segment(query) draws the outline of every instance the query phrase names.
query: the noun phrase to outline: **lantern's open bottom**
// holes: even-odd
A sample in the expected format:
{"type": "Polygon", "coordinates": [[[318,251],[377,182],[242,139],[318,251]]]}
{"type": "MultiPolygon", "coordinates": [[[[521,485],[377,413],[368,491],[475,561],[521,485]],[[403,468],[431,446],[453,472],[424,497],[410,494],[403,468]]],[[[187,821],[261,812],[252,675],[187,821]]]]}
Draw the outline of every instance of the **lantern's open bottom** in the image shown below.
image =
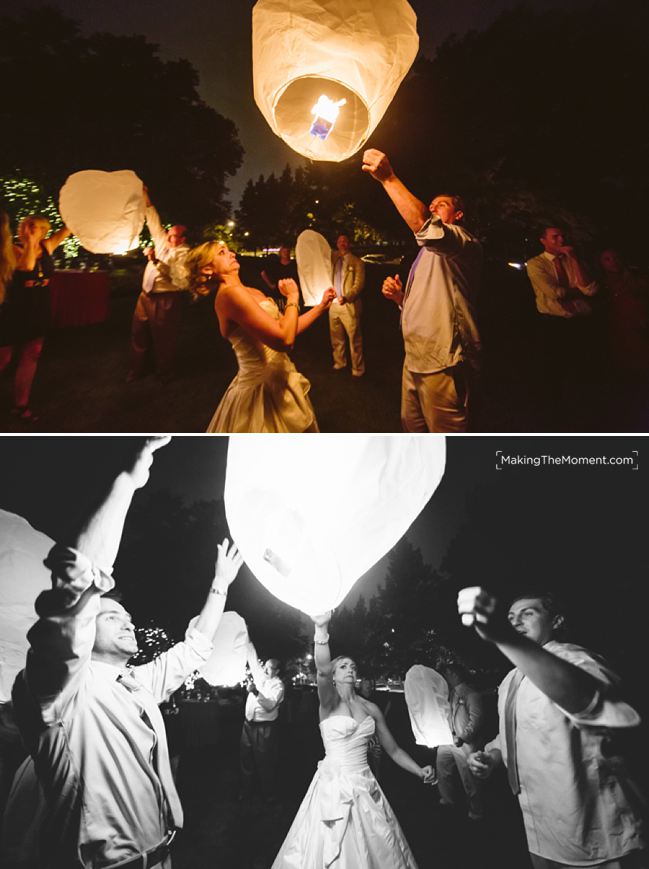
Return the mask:
{"type": "Polygon", "coordinates": [[[341,161],[357,152],[369,135],[369,110],[358,94],[336,80],[319,76],[304,76],[292,80],[278,96],[274,109],[276,131],[291,148],[310,159],[328,161],[341,161]],[[333,101],[345,100],[331,133],[324,140],[310,133],[313,122],[312,108],[323,94],[333,101]]]}

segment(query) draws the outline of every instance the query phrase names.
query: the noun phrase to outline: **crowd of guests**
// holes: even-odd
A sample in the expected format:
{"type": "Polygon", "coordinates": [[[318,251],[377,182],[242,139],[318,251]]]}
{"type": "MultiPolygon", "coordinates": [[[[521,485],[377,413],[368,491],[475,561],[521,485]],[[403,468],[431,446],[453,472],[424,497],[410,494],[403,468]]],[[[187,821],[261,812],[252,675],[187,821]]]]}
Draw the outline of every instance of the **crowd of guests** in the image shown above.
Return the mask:
{"type": "MultiPolygon", "coordinates": [[[[222,242],[207,242],[191,250],[182,224],[165,230],[145,188],[146,218],[152,241],[132,321],[128,382],[141,378],[151,366],[163,382],[174,376],[178,340],[188,299],[212,294],[220,334],[232,345],[239,371],[225,392],[207,429],[212,432],[318,432],[317,415],[309,396],[310,382],[296,369],[289,355],[296,342],[323,315],[328,314],[333,370],[362,378],[366,372],[362,320],[362,295],[365,284],[365,263],[353,253],[350,234],[339,232],[331,252],[331,284],[318,303],[305,309],[290,244],[281,244],[278,257],[268,257],[252,286],[242,281],[238,256],[222,242]]],[[[534,349],[537,389],[544,411],[545,431],[579,430],[583,395],[597,392],[616,419],[615,430],[634,430],[641,426],[649,387],[649,283],[627,266],[619,250],[605,247],[593,268],[567,240],[563,227],[549,221],[537,227],[541,253],[527,261],[527,273],[537,308],[529,343],[534,349]]],[[[404,349],[400,415],[404,432],[461,432],[480,429],[480,418],[473,412],[480,398],[483,351],[479,320],[483,251],[482,243],[464,227],[465,205],[458,194],[440,193],[427,206],[406,188],[383,153],[370,148],[363,156],[363,171],[380,183],[414,237],[419,251],[406,278],[397,274],[383,280],[382,295],[399,307],[404,349]]],[[[15,246],[5,214],[0,222],[0,371],[15,362],[13,414],[27,424],[38,418],[30,404],[31,389],[50,322],[48,286],[53,270],[52,252],[69,233],[65,227],[49,235],[49,221],[33,215],[21,221],[15,246]]]]}
{"type": "MultiPolygon", "coordinates": [[[[357,664],[348,655],[330,656],[330,612],[313,617],[319,727],[324,753],[273,865],[274,869],[304,866],[416,869],[417,863],[394,812],[368,760],[377,741],[383,754],[425,786],[438,787],[442,807],[463,806],[472,824],[489,818],[489,805],[481,786],[498,766],[505,766],[509,787],[519,803],[533,869],[592,866],[608,869],[647,869],[649,862],[644,825],[645,801],[621,748],[620,734],[640,726],[640,715],[625,700],[619,677],[601,657],[565,639],[565,611],[556,595],[539,589],[520,594],[507,606],[480,586],[458,592],[458,619],[485,641],[495,645],[512,667],[498,688],[498,727],[491,733],[483,702],[462,668],[449,662],[440,666],[447,678],[451,743],[437,747],[436,758],[423,763],[399,746],[388,726],[384,707],[358,688],[357,664]]],[[[45,562],[52,573],[52,588],[40,594],[35,603],[37,620],[28,632],[29,651],[1,720],[17,728],[27,755],[14,776],[3,819],[2,865],[10,869],[74,867],[169,867],[173,840],[183,825],[183,809],[174,779],[160,706],[210,657],[230,586],[243,563],[240,553],[227,539],[220,544],[214,573],[199,617],[191,622],[184,639],[148,663],[128,666],[138,647],[131,617],[116,593],[112,571],[133,494],[147,482],[155,452],[167,444],[169,437],[151,437],[121,470],[93,508],[50,552],[45,562]]],[[[250,642],[247,659],[251,671],[240,740],[241,798],[250,799],[256,786],[266,805],[273,802],[279,773],[277,728],[284,690],[275,657],[261,665],[250,642]]],[[[434,865],[434,842],[429,845],[430,865],[434,865]]]]}

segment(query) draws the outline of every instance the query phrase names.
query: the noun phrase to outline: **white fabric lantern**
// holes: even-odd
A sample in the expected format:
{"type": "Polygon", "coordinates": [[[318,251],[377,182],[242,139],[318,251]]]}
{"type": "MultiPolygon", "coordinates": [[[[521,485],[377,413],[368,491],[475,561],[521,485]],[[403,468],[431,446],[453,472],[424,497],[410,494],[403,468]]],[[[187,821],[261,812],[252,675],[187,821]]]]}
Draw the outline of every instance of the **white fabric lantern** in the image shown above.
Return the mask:
{"type": "Polygon", "coordinates": [[[50,574],[43,562],[54,543],[48,536],[34,529],[23,517],[0,509],[0,703],[10,700],[12,686],[17,674],[24,667],[28,648],[26,634],[37,618],[34,607],[35,601],[41,591],[51,588],[50,574]]]}
{"type": "Polygon", "coordinates": [[[318,304],[322,299],[324,292],[332,286],[332,268],[331,249],[326,239],[318,232],[311,230],[304,230],[298,237],[296,243],[296,260],[301,290],[305,305],[310,306],[318,304]]]}
{"type": "MultiPolygon", "coordinates": [[[[200,669],[200,675],[210,684],[214,686],[232,686],[236,685],[244,680],[247,660],[248,640],[248,634],[246,622],[239,614],[233,611],[223,612],[218,628],[211,639],[214,647],[209,659],[200,669]]],[[[190,623],[190,627],[195,627],[199,617],[195,617],[190,623]]]]}
{"type": "Polygon", "coordinates": [[[139,235],[144,225],[145,207],[142,182],[132,170],[108,172],[97,170],[83,170],[68,177],[60,192],[59,211],[64,222],[87,251],[100,254],[124,254],[138,245],[139,235]]]}
{"type": "Polygon", "coordinates": [[[337,607],[355,582],[398,541],[431,497],[442,477],[445,464],[445,443],[442,437],[392,436],[339,436],[297,437],[281,435],[229,437],[224,501],[230,532],[246,563],[260,582],[278,598],[312,616],[337,607]]]}
{"type": "Polygon", "coordinates": [[[449,689],[446,681],[436,670],[420,665],[415,665],[408,670],[404,682],[404,694],[410,717],[412,730],[417,744],[434,748],[439,745],[453,744],[453,738],[449,724],[450,707],[448,700],[449,689]]]}
{"type": "Polygon", "coordinates": [[[341,161],[358,151],[379,123],[416,56],[418,48],[415,13],[406,0],[302,0],[258,0],[253,9],[253,81],[255,101],[273,131],[298,153],[315,160],[341,161]]]}

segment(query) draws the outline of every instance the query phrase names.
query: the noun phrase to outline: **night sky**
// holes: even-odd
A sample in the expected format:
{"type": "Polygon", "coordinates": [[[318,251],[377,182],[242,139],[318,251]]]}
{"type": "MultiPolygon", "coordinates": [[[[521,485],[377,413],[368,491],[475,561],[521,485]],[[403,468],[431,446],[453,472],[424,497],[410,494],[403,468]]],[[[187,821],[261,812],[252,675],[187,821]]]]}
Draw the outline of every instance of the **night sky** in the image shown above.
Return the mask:
{"type": "MultiPolygon", "coordinates": [[[[183,4],[170,0],[52,0],[23,0],[21,8],[53,7],[82,24],[82,33],[109,32],[120,35],[144,34],[149,41],[159,45],[161,57],[167,61],[185,57],[198,70],[200,77],[199,92],[208,104],[236,123],[245,153],[244,164],[230,185],[232,203],[236,205],[247,180],[273,171],[280,172],[286,164],[301,165],[302,159],[272,133],[255,105],[252,93],[251,44],[251,12],[254,0],[184,0],[183,4]]],[[[460,35],[489,26],[501,12],[519,4],[517,0],[410,0],[417,15],[421,54],[433,58],[437,46],[453,33],[460,35]]],[[[591,0],[526,0],[527,5],[539,11],[588,5],[591,0]]]]}
{"type": "MultiPolygon", "coordinates": [[[[451,551],[457,575],[452,578],[460,585],[480,584],[505,591],[539,585],[567,589],[575,597],[590,588],[596,594],[625,594],[624,589],[646,579],[646,498],[649,461],[642,437],[538,437],[466,436],[447,438],[447,467],[442,483],[407,535],[431,567],[444,569],[451,551]],[[638,471],[628,467],[522,466],[502,465],[498,470],[499,454],[518,457],[565,456],[635,456],[638,450],[638,471]]],[[[0,441],[0,507],[20,514],[54,539],[64,535],[73,514],[84,511],[92,496],[120,467],[124,456],[139,440],[132,437],[4,437],[0,441]]],[[[173,492],[188,502],[221,498],[224,484],[228,438],[175,436],[170,444],[156,454],[148,490],[173,492]]],[[[386,558],[360,581],[348,599],[352,601],[359,592],[370,595],[385,575],[386,558]]],[[[324,451],[332,450],[338,436],[320,436],[324,451]]],[[[336,528],[342,517],[333,517],[331,534],[336,528]]]]}

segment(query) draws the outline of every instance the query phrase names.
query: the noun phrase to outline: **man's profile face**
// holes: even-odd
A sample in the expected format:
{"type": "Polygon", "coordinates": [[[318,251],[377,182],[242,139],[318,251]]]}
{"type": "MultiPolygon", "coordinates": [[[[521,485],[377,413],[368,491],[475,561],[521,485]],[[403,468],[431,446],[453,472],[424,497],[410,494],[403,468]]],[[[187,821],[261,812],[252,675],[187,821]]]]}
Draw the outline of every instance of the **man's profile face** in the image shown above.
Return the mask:
{"type": "Polygon", "coordinates": [[[101,598],[100,603],[100,611],[96,618],[96,632],[92,655],[103,657],[113,657],[116,661],[121,658],[125,664],[138,650],[134,627],[130,615],[119,602],[108,598],[101,598]]]}
{"type": "Polygon", "coordinates": [[[429,211],[433,214],[437,215],[441,219],[443,223],[452,224],[459,220],[463,215],[462,210],[457,210],[450,196],[442,195],[434,198],[430,204],[429,211]]]}
{"type": "Polygon", "coordinates": [[[557,227],[548,227],[540,240],[546,252],[555,255],[560,253],[565,243],[563,234],[561,229],[557,227]]]}
{"type": "Polygon", "coordinates": [[[274,677],[278,674],[279,670],[279,662],[275,659],[268,659],[265,663],[263,668],[265,673],[268,677],[274,677]]]}
{"type": "Polygon", "coordinates": [[[540,599],[536,598],[523,598],[512,603],[509,610],[508,619],[513,628],[520,634],[537,643],[543,645],[551,639],[555,627],[556,617],[551,616],[540,599]]]}

